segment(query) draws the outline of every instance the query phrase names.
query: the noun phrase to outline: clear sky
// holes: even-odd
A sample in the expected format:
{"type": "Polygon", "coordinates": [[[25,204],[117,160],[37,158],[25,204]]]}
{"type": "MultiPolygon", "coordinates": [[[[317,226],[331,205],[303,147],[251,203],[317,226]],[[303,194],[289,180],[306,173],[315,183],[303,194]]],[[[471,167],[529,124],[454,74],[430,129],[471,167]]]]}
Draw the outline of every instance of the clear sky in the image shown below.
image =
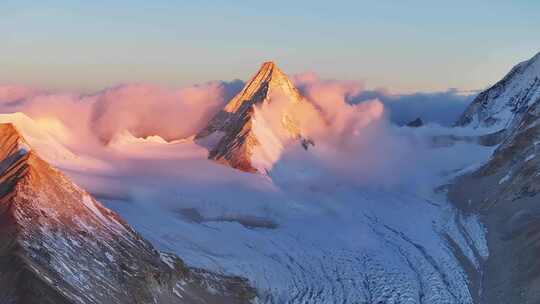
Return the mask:
{"type": "Polygon", "coordinates": [[[515,64],[540,52],[540,0],[498,1],[469,0],[439,1],[358,1],[283,1],[279,0],[257,1],[214,0],[180,1],[114,1],[94,0],[46,1],[0,0],[0,83],[19,83],[50,88],[88,91],[128,82],[148,82],[165,85],[177,86],[213,80],[245,79],[254,72],[262,61],[273,60],[287,73],[314,71],[326,78],[365,80],[369,88],[386,87],[395,92],[444,90],[448,88],[479,89],[497,80],[515,64]]]}

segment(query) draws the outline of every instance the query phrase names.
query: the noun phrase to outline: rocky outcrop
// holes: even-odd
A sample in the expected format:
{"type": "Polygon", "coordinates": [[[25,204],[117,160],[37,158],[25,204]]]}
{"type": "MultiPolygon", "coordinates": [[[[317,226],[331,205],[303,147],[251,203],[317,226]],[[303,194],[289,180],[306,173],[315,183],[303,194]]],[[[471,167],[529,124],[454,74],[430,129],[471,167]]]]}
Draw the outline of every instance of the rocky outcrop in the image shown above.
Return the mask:
{"type": "MultiPolygon", "coordinates": [[[[195,139],[200,143],[209,148],[209,158],[237,169],[248,172],[261,172],[270,169],[266,166],[254,164],[255,150],[260,148],[263,154],[270,154],[269,158],[273,158],[273,153],[267,150],[279,150],[281,142],[273,139],[280,137],[273,133],[275,126],[263,125],[267,122],[261,115],[257,115],[257,108],[274,102],[287,103],[289,108],[302,103],[309,104],[301,95],[288,78],[273,62],[264,62],[260,69],[245,86],[242,91],[233,98],[224,108],[211,119],[207,126],[196,135],[195,139]],[[262,133],[268,134],[257,134],[257,126],[259,130],[264,129],[262,133]],[[269,136],[274,142],[266,144],[269,136]]],[[[294,114],[285,109],[278,109],[276,115],[280,116],[280,131],[284,131],[288,137],[312,143],[312,140],[304,138],[300,125],[294,114]]]]}
{"type": "Polygon", "coordinates": [[[480,93],[457,121],[455,125],[460,126],[487,127],[509,128],[515,121],[519,120],[519,116],[527,111],[528,107],[540,98],[540,52],[536,56],[515,66],[504,78],[488,89],[480,93]]]}
{"type": "Polygon", "coordinates": [[[88,194],[43,160],[31,149],[12,124],[0,124],[0,303],[70,303],[247,303],[255,294],[243,279],[219,275],[196,269],[189,268],[176,256],[159,252],[155,249],[116,214],[105,208],[88,194]]]}
{"type": "Polygon", "coordinates": [[[424,125],[424,124],[421,118],[419,117],[417,118],[416,119],[411,121],[406,124],[407,127],[420,127],[424,125]]]}

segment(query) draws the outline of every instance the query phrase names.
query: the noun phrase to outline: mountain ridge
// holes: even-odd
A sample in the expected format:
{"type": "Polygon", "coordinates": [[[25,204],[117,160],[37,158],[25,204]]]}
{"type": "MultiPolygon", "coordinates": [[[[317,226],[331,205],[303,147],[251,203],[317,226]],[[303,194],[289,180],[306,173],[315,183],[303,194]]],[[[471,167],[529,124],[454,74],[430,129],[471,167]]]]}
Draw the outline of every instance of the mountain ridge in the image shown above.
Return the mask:
{"type": "Polygon", "coordinates": [[[473,101],[456,122],[454,126],[471,126],[475,128],[482,127],[496,127],[499,129],[512,127],[515,122],[519,120],[519,116],[527,110],[527,108],[540,98],[540,52],[531,58],[516,65],[499,81],[479,94],[473,101]]]}
{"type": "Polygon", "coordinates": [[[145,240],[115,213],[102,206],[85,191],[72,183],[60,172],[41,159],[29,146],[13,124],[0,124],[0,251],[0,303],[145,303],[181,303],[186,301],[192,303],[247,303],[254,293],[241,278],[229,277],[189,268],[176,256],[158,252],[150,243],[145,240]]]}

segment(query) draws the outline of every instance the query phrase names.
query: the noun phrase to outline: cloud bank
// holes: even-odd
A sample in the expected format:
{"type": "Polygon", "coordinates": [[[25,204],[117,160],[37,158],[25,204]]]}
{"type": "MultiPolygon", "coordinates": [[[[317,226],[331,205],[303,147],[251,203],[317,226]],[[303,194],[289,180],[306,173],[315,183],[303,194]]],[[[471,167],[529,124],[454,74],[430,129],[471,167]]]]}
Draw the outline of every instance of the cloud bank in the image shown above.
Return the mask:
{"type": "Polygon", "coordinates": [[[469,92],[463,94],[456,89],[450,89],[447,91],[441,92],[427,93],[419,92],[410,94],[396,95],[386,94],[384,90],[378,91],[365,91],[358,95],[350,97],[349,102],[353,104],[359,103],[376,98],[382,101],[388,110],[391,121],[399,125],[405,124],[417,118],[421,118],[424,122],[431,123],[436,123],[445,126],[449,126],[453,124],[463,112],[470,103],[476,94],[469,92]]]}
{"type": "Polygon", "coordinates": [[[0,85],[0,104],[15,104],[20,101],[35,95],[44,93],[38,89],[20,85],[0,85]]]}
{"type": "Polygon", "coordinates": [[[22,112],[35,119],[55,119],[63,124],[80,138],[93,141],[98,140],[106,144],[117,134],[127,131],[138,137],[144,137],[156,135],[168,140],[178,139],[189,136],[202,128],[210,116],[223,106],[225,102],[240,90],[243,83],[237,80],[230,82],[213,82],[177,89],[169,89],[153,85],[141,84],[124,85],[112,88],[90,95],[83,95],[60,93],[45,93],[41,91],[19,86],[0,86],[0,109],[2,113],[22,112]]]}
{"type": "Polygon", "coordinates": [[[345,102],[353,105],[372,100],[378,100],[384,104],[388,116],[391,122],[398,125],[403,125],[419,117],[425,122],[439,124],[445,126],[450,126],[461,114],[472,100],[476,94],[473,92],[461,92],[456,89],[451,89],[441,92],[420,92],[408,94],[389,94],[387,89],[369,90],[365,89],[364,83],[356,81],[346,81],[321,79],[315,73],[306,73],[293,76],[293,80],[303,94],[315,100],[321,99],[330,100],[345,100],[345,102]]]}
{"type": "Polygon", "coordinates": [[[90,123],[101,141],[106,142],[112,139],[115,134],[125,130],[137,137],[143,137],[158,135],[167,140],[172,140],[187,137],[195,133],[204,126],[211,116],[217,112],[240,87],[238,82],[227,83],[223,82],[213,82],[205,84],[174,90],[165,89],[160,87],[147,85],[137,85],[123,86],[106,90],[97,95],[91,115],[90,123]]]}
{"type": "MultiPolygon", "coordinates": [[[[168,141],[188,137],[200,130],[219,109],[242,88],[243,82],[239,80],[229,82],[219,81],[175,89],[145,84],[122,85],[88,95],[48,92],[43,90],[14,85],[0,85],[0,109],[1,113],[23,112],[35,119],[49,119],[51,128],[58,128],[59,121],[72,133],[91,142],[96,141],[107,143],[117,135],[127,131],[136,137],[158,136],[168,141]]],[[[291,77],[298,88],[323,114],[326,122],[331,124],[331,129],[326,125],[319,130],[313,130],[322,125],[307,123],[313,132],[334,133],[326,138],[340,139],[355,132],[369,121],[371,113],[383,112],[384,116],[393,124],[402,125],[420,116],[425,122],[450,125],[462,112],[471,99],[471,95],[462,95],[456,90],[433,93],[419,93],[404,95],[392,95],[383,90],[366,90],[362,82],[320,79],[315,73],[305,73],[291,77]],[[365,107],[378,107],[377,102],[382,105],[382,109],[373,108],[368,112],[365,107]]],[[[57,136],[61,137],[66,135],[57,130],[57,136]]],[[[348,142],[343,140],[341,144],[348,142]]]]}
{"type": "MultiPolygon", "coordinates": [[[[243,212],[249,209],[255,213],[268,211],[266,195],[275,192],[276,188],[306,191],[316,189],[323,191],[336,191],[336,185],[368,187],[393,187],[408,184],[416,178],[426,153],[421,140],[400,125],[417,117],[442,125],[449,124],[464,106],[467,98],[454,91],[435,93],[422,93],[398,96],[387,94],[384,90],[370,91],[361,82],[320,79],[315,73],[293,75],[293,82],[310,102],[309,107],[293,108],[302,128],[315,143],[308,153],[299,145],[292,145],[279,152],[271,176],[273,181],[234,170],[206,160],[207,151],[189,140],[179,141],[195,134],[243,85],[242,81],[214,82],[174,89],[145,84],[122,85],[88,95],[50,92],[15,86],[0,86],[0,113],[23,112],[34,120],[40,130],[47,133],[76,156],[77,165],[67,166],[53,159],[53,164],[61,167],[86,188],[104,197],[117,197],[127,200],[152,201],[171,208],[178,206],[203,208],[208,213],[226,213],[236,208],[231,200],[250,200],[250,208],[242,207],[243,212]],[[229,198],[211,199],[201,202],[201,183],[220,193],[228,193],[229,198]],[[230,195],[230,187],[242,187],[241,198],[230,195]]],[[[271,108],[259,107],[260,112],[270,125],[282,124],[282,117],[275,117],[275,107],[286,107],[288,103],[275,102],[271,108]]]]}

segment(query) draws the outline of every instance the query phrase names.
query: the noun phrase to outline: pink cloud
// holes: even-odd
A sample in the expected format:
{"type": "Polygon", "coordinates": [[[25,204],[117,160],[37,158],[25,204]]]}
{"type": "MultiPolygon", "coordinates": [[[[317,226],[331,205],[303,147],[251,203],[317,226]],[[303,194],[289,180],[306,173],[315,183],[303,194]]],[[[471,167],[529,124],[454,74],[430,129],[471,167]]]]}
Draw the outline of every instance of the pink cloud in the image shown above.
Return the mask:
{"type": "Polygon", "coordinates": [[[105,142],[109,141],[114,135],[122,131],[126,130],[138,137],[158,135],[167,140],[177,139],[189,136],[193,134],[203,127],[206,122],[225,102],[225,88],[223,84],[218,82],[213,82],[202,85],[189,87],[176,90],[172,90],[150,85],[127,85],[107,90],[97,95],[91,116],[91,125],[100,139],[105,142]]]}
{"type": "Polygon", "coordinates": [[[13,102],[33,96],[43,92],[41,90],[25,86],[17,85],[0,85],[0,103],[4,103],[13,102]]]}

